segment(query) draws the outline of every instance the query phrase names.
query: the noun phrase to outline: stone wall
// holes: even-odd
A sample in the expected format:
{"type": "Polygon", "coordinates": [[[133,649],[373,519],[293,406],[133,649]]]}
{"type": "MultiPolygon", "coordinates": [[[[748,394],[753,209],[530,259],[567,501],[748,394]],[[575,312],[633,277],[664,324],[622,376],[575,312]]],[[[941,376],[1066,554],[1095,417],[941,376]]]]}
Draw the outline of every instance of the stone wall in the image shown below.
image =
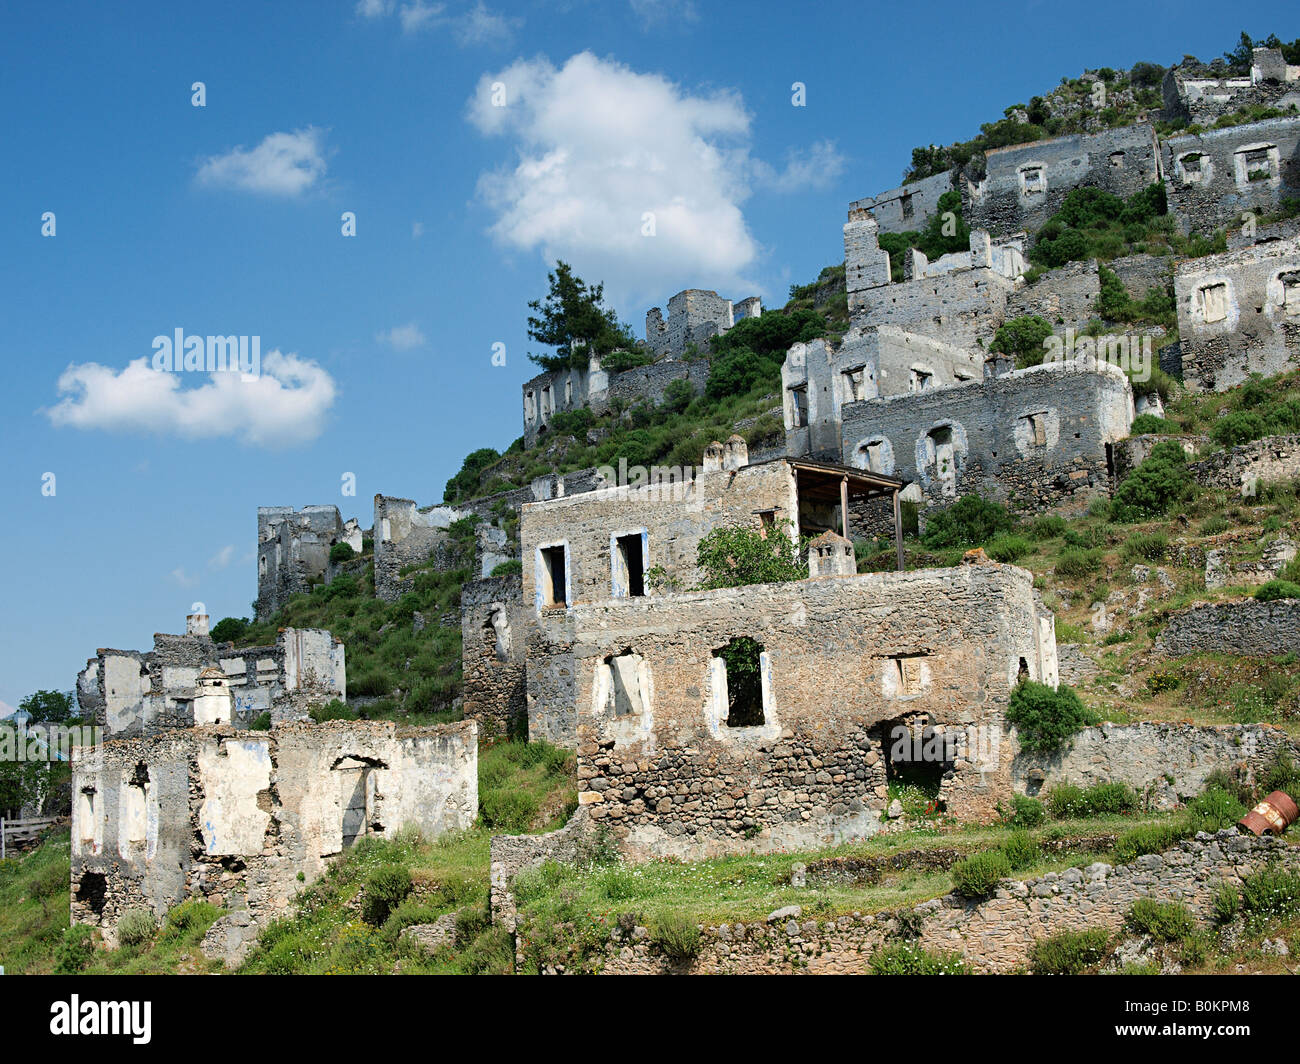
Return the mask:
{"type": "Polygon", "coordinates": [[[688,289],[671,296],[668,303],[668,316],[665,321],[660,307],[653,307],[646,315],[646,345],[656,359],[682,359],[693,345],[706,354],[711,336],[723,334],[743,317],[756,317],[762,313],[759,298],[751,296],[734,304],[711,290],[688,289]]]}
{"type": "Polygon", "coordinates": [[[996,756],[1008,694],[1021,674],[1053,684],[1058,682],[1052,617],[1038,604],[1027,570],[987,563],[944,570],[859,575],[578,605],[571,611],[573,674],[577,714],[579,800],[595,823],[609,827],[625,855],[637,860],[825,846],[875,833],[886,805],[888,739],[896,725],[938,727],[952,734],[953,757],[933,766],[947,810],[964,819],[981,819],[1010,794],[1007,761],[996,756]],[[727,667],[716,652],[740,635],[760,644],[761,718],[728,723],[731,708],[727,667]]]}
{"type": "Polygon", "coordinates": [[[264,620],[276,612],[291,596],[308,592],[313,584],[327,578],[330,570],[329,556],[333,545],[346,541],[357,555],[362,552],[362,532],[355,518],[344,523],[336,506],[307,506],[298,512],[291,507],[259,507],[257,516],[258,528],[258,593],[255,608],[257,618],[264,620]]]}
{"type": "Polygon", "coordinates": [[[1078,134],[991,150],[986,153],[986,176],[977,184],[963,182],[963,216],[968,225],[1001,235],[1023,230],[1037,231],[1059,209],[1069,190],[1085,186],[1101,188],[1123,198],[1134,194],[1160,179],[1160,158],[1155,133],[1150,125],[1142,124],[1090,133],[1078,134]]]}
{"type": "MultiPolygon", "coordinates": [[[[915,906],[908,924],[920,926],[913,944],[935,953],[957,953],[979,974],[1008,973],[1027,969],[1034,942],[1064,932],[1099,928],[1119,933],[1134,902],[1142,898],[1182,902],[1203,923],[1211,922],[1214,895],[1222,883],[1239,887],[1243,878],[1277,859],[1287,870],[1300,870],[1300,850],[1268,835],[1257,840],[1230,828],[1215,835],[1202,834],[1162,854],[1142,856],[1130,865],[1112,866],[1101,862],[1023,882],[1007,880],[992,899],[976,902],[951,894],[915,906]]],[[[604,974],[864,974],[874,951],[903,940],[897,912],[804,919],[801,910],[756,922],[704,927],[698,956],[687,964],[675,963],[653,948],[646,928],[614,931],[599,970],[604,974]]]]}
{"type": "Polygon", "coordinates": [[[264,712],[270,712],[274,721],[302,719],[312,706],[346,698],[345,646],[325,630],[281,628],[274,645],[236,649],[231,643],[215,643],[206,635],[155,635],[153,651],[140,652],[101,648],[77,677],[77,696],[80,710],[114,738],[189,727],[195,722],[195,700],[200,697],[199,680],[204,670],[219,670],[221,685],[230,698],[230,723],[242,729],[264,712]]]}
{"type": "Polygon", "coordinates": [[[1189,471],[1202,485],[1253,499],[1261,485],[1280,483],[1300,479],[1300,435],[1268,437],[1213,454],[1189,465],[1189,471]]]}
{"type": "Polygon", "coordinates": [[[1114,449],[1115,459],[1115,480],[1116,486],[1134,469],[1147,459],[1155,446],[1162,442],[1170,440],[1180,443],[1189,458],[1210,445],[1211,441],[1205,436],[1174,436],[1148,433],[1129,436],[1117,442],[1114,449]]]}
{"type": "Polygon", "coordinates": [[[478,721],[484,736],[527,734],[527,715],[525,673],[527,638],[531,618],[524,606],[521,576],[514,575],[467,582],[461,589],[463,710],[465,718],[478,721]]]}
{"type": "Polygon", "coordinates": [[[462,551],[447,532],[451,524],[469,515],[467,511],[448,505],[419,509],[413,500],[376,494],[374,501],[374,577],[376,596],[385,602],[394,602],[414,586],[411,578],[402,576],[402,568],[433,560],[435,568],[442,570],[453,568],[462,558],[462,551]]]}
{"type": "Polygon", "coordinates": [[[1054,325],[1065,324],[1077,327],[1096,316],[1095,306],[1100,292],[1100,287],[1096,260],[1084,262],[1071,262],[1059,268],[1046,271],[1038,279],[1015,290],[1008,298],[1005,312],[1007,319],[1030,315],[1038,315],[1054,325]]]}
{"type": "Polygon", "coordinates": [[[1108,449],[1127,434],[1133,415],[1132,389],[1121,370],[1102,362],[1070,361],[1039,366],[956,387],[848,404],[843,408],[843,461],[861,468],[869,455],[881,455],[883,472],[915,482],[907,489],[928,506],[948,504],[965,494],[974,493],[1008,504],[1018,511],[1031,512],[1110,491],[1108,449]]]}
{"type": "Polygon", "coordinates": [[[473,721],[428,728],[400,729],[391,722],[334,721],[323,724],[287,724],[266,732],[242,732],[220,727],[177,730],[160,735],[112,741],[74,757],[72,839],[72,920],[102,927],[111,943],[118,920],[130,908],[146,908],[159,919],[186,898],[202,898],[222,908],[246,912],[252,923],[262,927],[357,838],[369,835],[390,836],[404,825],[416,825],[427,838],[470,827],[477,814],[477,727],[473,721]]]}
{"type": "Polygon", "coordinates": [[[984,353],[965,350],[929,337],[887,325],[850,329],[838,346],[821,339],[792,345],[782,366],[783,414],[786,433],[786,455],[813,456],[839,462],[841,449],[841,409],[843,404],[886,395],[899,395],[983,378],[984,353]]]}
{"type": "Polygon", "coordinates": [[[1249,76],[1216,77],[1198,66],[1174,66],[1166,73],[1162,87],[1165,119],[1210,125],[1220,117],[1250,105],[1279,107],[1300,106],[1300,66],[1288,65],[1280,49],[1255,48],[1249,76]]]}
{"type": "Polygon", "coordinates": [[[898,233],[922,230],[938,212],[938,200],[954,187],[952,172],[945,172],[885,191],[875,196],[850,203],[850,211],[863,210],[869,212],[883,232],[898,233]]]}
{"type": "Polygon", "coordinates": [[[1300,600],[1288,599],[1267,602],[1249,599],[1240,601],[1198,604],[1171,615],[1152,648],[1153,655],[1171,657],[1200,653],[1213,653],[1265,657],[1272,657],[1300,646],[1300,600]]]}
{"type": "Polygon", "coordinates": [[[492,921],[511,932],[515,931],[517,910],[511,887],[514,879],[519,873],[548,861],[577,865],[594,841],[594,833],[585,810],[578,809],[563,828],[541,835],[493,836],[490,841],[490,910],[492,921]]]}
{"type": "Polygon", "coordinates": [[[1252,372],[1272,376],[1300,366],[1300,238],[1253,245],[1245,249],[1181,262],[1174,280],[1184,382],[1191,390],[1224,390],[1244,382],[1252,372]]]}
{"type": "Polygon", "coordinates": [[[1166,186],[1169,209],[1184,232],[1205,234],[1240,225],[1246,212],[1264,216],[1277,211],[1283,198],[1300,196],[1300,116],[1280,118],[1171,138],[1164,143],[1166,186]]]}

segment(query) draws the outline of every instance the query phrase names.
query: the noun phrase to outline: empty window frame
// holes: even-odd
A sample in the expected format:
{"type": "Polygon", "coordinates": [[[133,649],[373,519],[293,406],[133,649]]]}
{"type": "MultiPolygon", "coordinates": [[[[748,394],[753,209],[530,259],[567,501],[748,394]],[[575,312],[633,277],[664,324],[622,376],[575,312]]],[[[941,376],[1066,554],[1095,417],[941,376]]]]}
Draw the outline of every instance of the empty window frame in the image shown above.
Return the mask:
{"type": "Polygon", "coordinates": [[[564,607],[568,605],[568,580],[567,549],[564,544],[540,548],[537,578],[541,596],[541,604],[544,608],[555,607],[564,607]]]}
{"type": "Polygon", "coordinates": [[[1026,426],[1026,437],[1029,443],[1034,446],[1045,446],[1047,442],[1046,427],[1046,412],[1039,412],[1026,415],[1023,419],[1026,426]]]}
{"type": "Polygon", "coordinates": [[[1283,273],[1279,276],[1282,291],[1281,295],[1284,312],[1288,315],[1300,315],[1300,270],[1283,273]]]}
{"type": "Polygon", "coordinates": [[[614,597],[643,597],[645,593],[645,533],[637,532],[615,536],[611,560],[612,566],[612,587],[614,597]]]}
{"type": "Polygon", "coordinates": [[[866,369],[864,365],[843,370],[842,374],[844,389],[845,401],[857,401],[866,399],[866,369]]]}
{"type": "Polygon", "coordinates": [[[1028,166],[1020,170],[1022,189],[1026,196],[1042,194],[1046,191],[1045,169],[1041,166],[1028,166]]]}
{"type": "Polygon", "coordinates": [[[919,392],[927,390],[933,387],[934,374],[923,369],[913,368],[910,373],[910,390],[913,392],[919,392]]]}
{"type": "Polygon", "coordinates": [[[791,404],[791,420],[792,428],[808,427],[808,401],[806,385],[789,389],[791,404]]]}
{"type": "Polygon", "coordinates": [[[755,640],[746,636],[733,637],[724,647],[713,650],[713,656],[722,664],[718,671],[725,686],[728,713],[724,723],[729,727],[750,727],[763,725],[766,721],[764,701],[763,667],[764,647],[755,640]]]}
{"type": "Polygon", "coordinates": [[[1222,282],[1203,286],[1198,291],[1198,299],[1203,316],[1203,320],[1207,323],[1212,323],[1224,320],[1228,317],[1229,303],[1228,287],[1226,283],[1222,282]]]}

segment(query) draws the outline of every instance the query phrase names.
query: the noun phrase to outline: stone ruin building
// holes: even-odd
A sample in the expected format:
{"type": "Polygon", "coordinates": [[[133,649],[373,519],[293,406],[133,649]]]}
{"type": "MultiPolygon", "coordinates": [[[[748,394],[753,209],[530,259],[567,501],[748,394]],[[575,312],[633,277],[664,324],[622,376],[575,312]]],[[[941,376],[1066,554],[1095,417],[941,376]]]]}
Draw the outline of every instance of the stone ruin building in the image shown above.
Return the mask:
{"type": "Polygon", "coordinates": [[[1025,230],[1037,231],[1060,208],[1068,192],[1079,187],[1097,187],[1125,199],[1161,179],[1160,153],[1153,127],[1144,123],[1092,133],[1078,134],[990,150],[986,154],[986,175],[977,183],[963,183],[963,218],[972,229],[983,229],[995,235],[1008,235],[1025,230]]]}
{"type": "Polygon", "coordinates": [[[326,630],[281,628],[274,646],[235,648],[231,643],[216,643],[210,638],[207,614],[195,613],[188,616],[184,635],[155,634],[152,651],[99,649],[77,678],[77,699],[82,710],[111,737],[147,734],[202,724],[223,724],[243,729],[265,712],[276,722],[303,719],[310,706],[346,697],[345,647],[326,630]],[[214,716],[212,694],[229,714],[219,719],[214,716]]]}
{"type": "Polygon", "coordinates": [[[840,409],[843,464],[909,480],[908,496],[926,507],[944,507],[965,494],[976,493],[1025,513],[1073,503],[1080,506],[1096,495],[1108,495],[1115,484],[1114,445],[1128,435],[1135,411],[1131,383],[1119,367],[1089,357],[1011,371],[1009,359],[990,360],[990,374],[980,380],[932,390],[847,402],[840,409]]]}
{"type": "Polygon", "coordinates": [[[1244,382],[1253,373],[1273,376],[1300,367],[1300,236],[1289,239],[1264,242],[1226,253],[1188,260],[1178,264],[1174,280],[1184,384],[1193,390],[1222,391],[1244,382]]]}
{"type": "Polygon", "coordinates": [[[258,507],[258,595],[255,610],[259,620],[271,616],[292,596],[308,592],[313,584],[327,578],[331,567],[330,550],[340,542],[347,543],[357,555],[362,551],[363,534],[355,519],[342,520],[336,506],[305,506],[300,512],[285,506],[258,507]]]}
{"type": "Polygon", "coordinates": [[[752,296],[736,302],[720,297],[713,290],[687,289],[672,296],[668,303],[668,316],[666,321],[659,306],[652,308],[646,315],[646,345],[657,360],[686,358],[692,345],[706,355],[710,338],[724,333],[741,319],[761,316],[760,297],[752,296]]]}
{"type": "Polygon", "coordinates": [[[940,174],[907,183],[874,196],[855,201],[850,204],[850,212],[866,211],[875,219],[880,231],[890,233],[921,231],[938,212],[938,201],[945,193],[954,190],[953,173],[946,171],[940,174]]]}
{"type": "Polygon", "coordinates": [[[1251,72],[1246,76],[1218,76],[1202,67],[1175,66],[1166,73],[1162,88],[1165,119],[1172,121],[1179,120],[1208,126],[1221,117],[1251,105],[1273,106],[1282,109],[1292,106],[1300,107],[1300,66],[1288,65],[1280,49],[1254,48],[1251,72]]]}
{"type": "Polygon", "coordinates": [[[1300,115],[1172,137],[1164,144],[1167,200],[1170,210],[1184,232],[1208,234],[1216,230],[1242,226],[1247,215],[1266,216],[1278,211],[1284,199],[1300,197],[1300,115]]]}

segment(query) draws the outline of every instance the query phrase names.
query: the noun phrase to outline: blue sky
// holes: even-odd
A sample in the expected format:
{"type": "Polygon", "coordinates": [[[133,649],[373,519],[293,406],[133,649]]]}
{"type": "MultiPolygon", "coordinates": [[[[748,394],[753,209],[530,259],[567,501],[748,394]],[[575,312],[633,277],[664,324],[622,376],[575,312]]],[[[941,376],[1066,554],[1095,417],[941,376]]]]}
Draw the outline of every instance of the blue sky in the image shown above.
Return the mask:
{"type": "Polygon", "coordinates": [[[1219,55],[1240,33],[1300,35],[1293,3],[1252,3],[1248,12],[1213,3],[974,4],[711,4],[650,0],[515,4],[417,0],[318,0],[309,4],[7,4],[0,25],[0,340],[6,383],[1,392],[0,510],[11,544],[0,575],[0,714],[36,688],[73,688],[76,672],[99,646],[148,649],[153,631],[179,631],[191,602],[203,601],[213,619],[252,612],[256,506],[333,504],[368,527],[376,491],[433,503],[470,449],[507,446],[520,432],[520,384],[530,376],[525,303],[544,294],[546,267],[558,254],[590,280],[603,279],[621,317],[641,336],[645,311],[686,286],[783,303],[787,289],[843,257],[840,233],[848,201],[895,186],[915,144],[965,139],[1004,109],[1090,67],[1219,55]],[[261,337],[262,372],[256,383],[152,371],[153,338],[175,331],[261,337]],[[806,107],[791,106],[792,83],[806,84],[806,107]],[[356,497],[341,496],[344,473],[356,474],[356,497]],[[356,236],[342,235],[343,212],[355,212],[356,236]],[[493,344],[505,344],[506,366],[492,366],[493,344]],[[206,106],[192,106],[192,84],[202,81],[206,106]],[[641,235],[644,212],[655,214],[655,236],[641,235]],[[42,236],[44,212],[54,212],[54,236],[42,236]],[[505,107],[493,107],[493,85],[505,87],[505,107]]]}

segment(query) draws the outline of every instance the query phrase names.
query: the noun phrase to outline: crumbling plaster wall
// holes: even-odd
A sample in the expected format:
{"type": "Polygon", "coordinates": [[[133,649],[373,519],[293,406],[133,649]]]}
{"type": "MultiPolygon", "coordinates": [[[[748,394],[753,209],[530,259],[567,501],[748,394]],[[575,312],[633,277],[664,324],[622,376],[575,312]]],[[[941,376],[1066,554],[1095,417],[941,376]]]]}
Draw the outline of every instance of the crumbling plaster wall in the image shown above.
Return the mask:
{"type": "Polygon", "coordinates": [[[947,171],[857,201],[850,204],[850,210],[864,210],[869,212],[883,232],[898,233],[922,230],[938,212],[938,202],[942,195],[954,188],[952,173],[947,171]]]}
{"type": "Polygon", "coordinates": [[[336,506],[305,506],[300,512],[288,507],[258,507],[258,595],[255,608],[258,619],[265,619],[275,613],[291,596],[309,591],[312,584],[326,578],[330,568],[329,554],[333,546],[340,542],[347,542],[357,554],[361,554],[363,532],[354,518],[344,523],[336,506]]]}

